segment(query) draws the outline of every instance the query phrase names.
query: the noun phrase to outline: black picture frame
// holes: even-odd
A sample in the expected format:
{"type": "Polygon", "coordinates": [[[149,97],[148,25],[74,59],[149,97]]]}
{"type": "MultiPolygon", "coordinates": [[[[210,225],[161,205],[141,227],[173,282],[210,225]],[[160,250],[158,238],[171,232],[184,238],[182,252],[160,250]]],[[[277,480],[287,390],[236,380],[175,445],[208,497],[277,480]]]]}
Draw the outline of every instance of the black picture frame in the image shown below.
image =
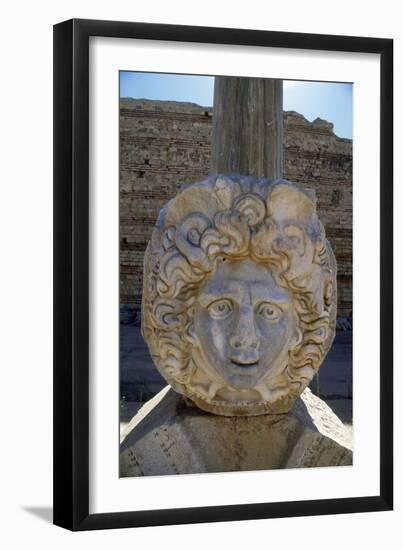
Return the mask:
{"type": "Polygon", "coordinates": [[[393,212],[393,39],[370,38],[232,29],[72,19],[54,26],[54,524],[73,530],[83,530],[238,520],[392,510],[393,504],[393,212]],[[89,39],[94,36],[253,46],[368,53],[380,54],[381,62],[380,87],[381,107],[380,144],[380,202],[381,228],[380,365],[380,492],[372,496],[335,499],[248,504],[93,514],[89,512],[89,217],[89,39]]]}

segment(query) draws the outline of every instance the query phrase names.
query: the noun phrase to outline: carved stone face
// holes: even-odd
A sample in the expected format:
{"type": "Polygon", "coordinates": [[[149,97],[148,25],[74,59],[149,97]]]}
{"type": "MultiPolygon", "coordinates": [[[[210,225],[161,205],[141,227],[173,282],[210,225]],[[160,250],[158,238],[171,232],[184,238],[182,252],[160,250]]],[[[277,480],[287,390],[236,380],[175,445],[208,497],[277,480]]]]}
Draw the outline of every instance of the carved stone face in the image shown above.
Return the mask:
{"type": "Polygon", "coordinates": [[[228,176],[212,176],[184,188],[161,211],[144,259],[142,310],[142,332],[157,368],[175,390],[184,395],[203,410],[222,415],[252,415],[287,412],[318,370],[334,338],[337,297],[336,292],[336,263],[322,225],[317,217],[315,199],[312,193],[284,180],[271,180],[232,175],[228,176]]]}
{"type": "Polygon", "coordinates": [[[264,378],[278,376],[284,368],[290,348],[295,346],[297,340],[296,321],[292,298],[289,292],[277,284],[268,268],[249,259],[234,261],[224,259],[219,262],[214,272],[208,276],[199,290],[195,312],[195,334],[199,342],[203,358],[222,380],[232,388],[239,390],[253,388],[264,378]]]}

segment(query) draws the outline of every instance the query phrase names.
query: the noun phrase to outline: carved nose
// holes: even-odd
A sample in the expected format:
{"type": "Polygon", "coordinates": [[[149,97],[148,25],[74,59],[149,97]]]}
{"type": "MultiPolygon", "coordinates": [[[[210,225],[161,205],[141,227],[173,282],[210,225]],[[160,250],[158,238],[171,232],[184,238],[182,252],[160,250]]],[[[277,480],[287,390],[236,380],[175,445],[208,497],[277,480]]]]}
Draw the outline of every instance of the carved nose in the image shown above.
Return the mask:
{"type": "Polygon", "coordinates": [[[257,349],[258,345],[258,341],[255,335],[241,334],[237,333],[230,337],[230,345],[235,349],[249,349],[247,348],[257,349]]]}
{"type": "Polygon", "coordinates": [[[232,348],[239,351],[250,349],[258,349],[259,341],[256,334],[254,323],[253,312],[252,308],[246,307],[245,308],[241,308],[239,320],[234,333],[230,336],[229,341],[232,348]]]}

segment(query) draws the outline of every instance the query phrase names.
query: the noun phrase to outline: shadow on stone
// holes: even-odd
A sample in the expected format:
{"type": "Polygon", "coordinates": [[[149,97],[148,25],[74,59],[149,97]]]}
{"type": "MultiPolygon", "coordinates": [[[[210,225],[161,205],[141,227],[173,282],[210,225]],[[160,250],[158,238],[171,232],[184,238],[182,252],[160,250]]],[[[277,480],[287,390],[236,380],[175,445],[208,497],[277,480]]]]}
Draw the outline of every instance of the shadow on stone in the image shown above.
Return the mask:
{"type": "Polygon", "coordinates": [[[352,445],[351,434],[325,403],[306,389],[288,414],[273,414],[232,417],[211,414],[186,404],[181,396],[168,386],[142,407],[125,429],[120,453],[120,477],[263,470],[273,469],[352,465],[352,445]]]}

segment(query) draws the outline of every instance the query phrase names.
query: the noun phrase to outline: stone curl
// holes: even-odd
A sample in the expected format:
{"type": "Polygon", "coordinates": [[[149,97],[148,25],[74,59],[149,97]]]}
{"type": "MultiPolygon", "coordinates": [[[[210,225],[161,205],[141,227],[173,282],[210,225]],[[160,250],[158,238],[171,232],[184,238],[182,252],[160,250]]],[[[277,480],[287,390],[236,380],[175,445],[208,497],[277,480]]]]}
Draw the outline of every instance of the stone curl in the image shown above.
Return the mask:
{"type": "Polygon", "coordinates": [[[269,412],[283,412],[303,390],[317,371],[334,338],[336,310],[336,263],[322,225],[317,217],[315,200],[311,191],[304,190],[285,180],[259,179],[235,175],[225,176],[213,176],[184,188],[161,212],[145,255],[142,312],[142,332],[159,371],[176,390],[190,398],[203,408],[221,414],[258,414],[269,412]],[[278,285],[288,290],[293,297],[300,335],[297,345],[290,351],[282,383],[276,388],[256,388],[257,397],[245,401],[237,413],[233,405],[216,396],[220,389],[216,384],[204,385],[196,383],[200,366],[196,363],[192,352],[195,342],[193,321],[195,301],[198,289],[207,275],[215,269],[217,262],[226,259],[239,260],[249,258],[269,268],[278,285]],[[279,409],[275,403],[282,403],[279,409]]]}

